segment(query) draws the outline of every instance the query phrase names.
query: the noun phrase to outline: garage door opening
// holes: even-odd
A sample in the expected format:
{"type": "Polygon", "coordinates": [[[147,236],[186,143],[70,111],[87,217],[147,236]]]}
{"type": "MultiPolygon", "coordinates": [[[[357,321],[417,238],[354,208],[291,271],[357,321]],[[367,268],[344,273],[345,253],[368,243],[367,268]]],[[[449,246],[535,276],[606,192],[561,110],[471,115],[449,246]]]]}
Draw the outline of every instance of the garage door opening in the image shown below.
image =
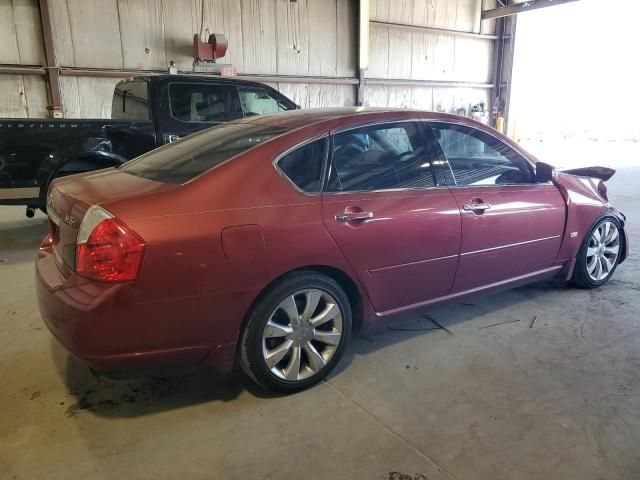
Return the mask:
{"type": "Polygon", "coordinates": [[[551,8],[529,12],[518,16],[509,127],[509,134],[541,159],[557,166],[598,165],[617,167],[640,164],[640,67],[634,58],[637,41],[637,20],[640,16],[640,4],[631,0],[622,0],[614,3],[585,0],[551,8]]]}

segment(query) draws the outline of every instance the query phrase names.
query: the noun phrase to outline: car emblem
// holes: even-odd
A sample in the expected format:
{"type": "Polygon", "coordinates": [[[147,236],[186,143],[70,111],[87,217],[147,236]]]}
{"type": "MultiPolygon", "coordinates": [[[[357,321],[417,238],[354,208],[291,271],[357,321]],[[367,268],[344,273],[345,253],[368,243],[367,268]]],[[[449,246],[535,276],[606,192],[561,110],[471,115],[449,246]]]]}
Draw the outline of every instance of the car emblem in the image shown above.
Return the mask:
{"type": "Polygon", "coordinates": [[[73,216],[69,214],[66,214],[64,219],[64,223],[70,226],[72,226],[75,224],[76,220],[77,219],[73,216]]]}

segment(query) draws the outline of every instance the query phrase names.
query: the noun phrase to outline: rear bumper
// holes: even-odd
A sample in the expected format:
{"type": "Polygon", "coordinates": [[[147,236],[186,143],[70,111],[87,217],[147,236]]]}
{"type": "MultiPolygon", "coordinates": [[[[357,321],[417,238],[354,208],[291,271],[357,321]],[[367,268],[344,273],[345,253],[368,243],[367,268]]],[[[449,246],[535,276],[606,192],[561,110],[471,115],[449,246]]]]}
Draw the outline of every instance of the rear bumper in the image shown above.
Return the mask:
{"type": "MultiPolygon", "coordinates": [[[[146,371],[166,368],[195,366],[203,364],[222,373],[230,371],[233,366],[237,333],[219,332],[211,328],[196,328],[194,332],[189,329],[189,321],[180,316],[180,312],[194,314],[194,308],[185,310],[185,300],[176,299],[159,302],[138,302],[134,284],[109,284],[89,281],[71,272],[62,273],[56,264],[53,253],[49,250],[40,250],[36,262],[36,289],[41,316],[54,337],[72,354],[99,372],[115,374],[126,371],[146,371]]],[[[199,302],[187,299],[192,304],[199,302]]]]}

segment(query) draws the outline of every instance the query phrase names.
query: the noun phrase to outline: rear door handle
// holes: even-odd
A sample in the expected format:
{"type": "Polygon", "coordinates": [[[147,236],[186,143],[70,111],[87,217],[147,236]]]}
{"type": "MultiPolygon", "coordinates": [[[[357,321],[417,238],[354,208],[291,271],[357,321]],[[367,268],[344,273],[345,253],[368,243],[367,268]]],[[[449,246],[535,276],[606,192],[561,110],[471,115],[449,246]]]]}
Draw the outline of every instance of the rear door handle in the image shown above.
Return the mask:
{"type": "Polygon", "coordinates": [[[365,221],[365,220],[373,218],[374,216],[373,212],[369,211],[367,212],[361,211],[359,212],[346,212],[339,214],[335,215],[335,220],[339,222],[365,221]]]}
{"type": "Polygon", "coordinates": [[[470,204],[464,204],[463,206],[463,210],[468,211],[485,211],[491,208],[491,204],[479,203],[472,203],[470,204]]]}

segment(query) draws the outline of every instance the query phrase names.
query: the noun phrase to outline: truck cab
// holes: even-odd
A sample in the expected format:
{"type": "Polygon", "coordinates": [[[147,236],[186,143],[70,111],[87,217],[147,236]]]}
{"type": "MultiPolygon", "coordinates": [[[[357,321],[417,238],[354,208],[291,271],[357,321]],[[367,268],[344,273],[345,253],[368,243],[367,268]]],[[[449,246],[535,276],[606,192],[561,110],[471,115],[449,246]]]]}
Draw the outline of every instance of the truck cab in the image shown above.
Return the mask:
{"type": "Polygon", "coordinates": [[[299,108],[295,103],[271,87],[260,83],[208,75],[166,75],[132,77],[116,84],[112,100],[111,119],[0,119],[0,205],[27,205],[27,216],[33,216],[35,208],[45,209],[48,185],[54,178],[99,169],[118,166],[142,154],[195,132],[226,122],[245,117],[299,108]]]}
{"type": "Polygon", "coordinates": [[[115,88],[112,106],[112,119],[117,120],[142,121],[154,121],[157,147],[192,133],[217,124],[248,116],[271,113],[298,108],[296,104],[272,88],[262,84],[227,78],[210,79],[211,77],[178,75],[163,75],[151,77],[136,77],[119,83],[115,88]]]}

